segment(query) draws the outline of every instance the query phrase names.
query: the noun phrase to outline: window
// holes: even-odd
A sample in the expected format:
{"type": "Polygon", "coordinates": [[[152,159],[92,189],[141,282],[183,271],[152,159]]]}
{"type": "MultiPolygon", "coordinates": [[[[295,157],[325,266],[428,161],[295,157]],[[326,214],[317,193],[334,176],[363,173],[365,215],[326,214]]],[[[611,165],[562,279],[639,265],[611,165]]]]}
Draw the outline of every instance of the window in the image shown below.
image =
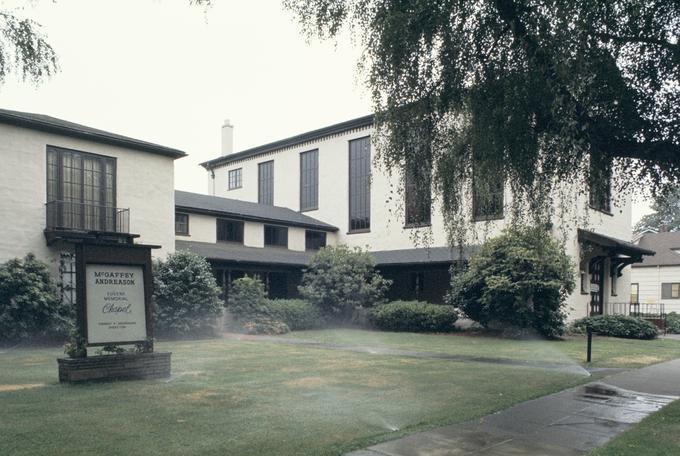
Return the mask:
{"type": "Polygon", "coordinates": [[[497,179],[497,174],[482,175],[485,173],[478,173],[473,173],[473,217],[474,221],[494,220],[503,218],[504,204],[504,179],[497,179]]]}
{"type": "Polygon", "coordinates": [[[326,234],[325,232],[306,230],[305,233],[305,250],[318,250],[326,246],[326,234]]]}
{"type": "Polygon", "coordinates": [[[639,302],[639,284],[637,283],[631,283],[631,289],[630,302],[634,304],[638,304],[639,302]]]}
{"type": "Polygon", "coordinates": [[[270,225],[264,225],[264,245],[267,246],[288,247],[288,228],[286,227],[270,225]]]}
{"type": "Polygon", "coordinates": [[[185,213],[175,213],[175,234],[180,235],[189,236],[189,215],[185,213]]]}
{"type": "Polygon", "coordinates": [[[115,158],[48,146],[47,151],[47,203],[48,227],[54,227],[93,231],[117,231],[116,192],[116,162],[115,158]]]}
{"type": "Polygon", "coordinates": [[[274,161],[269,161],[258,164],[258,203],[269,205],[273,205],[273,193],[274,171],[274,161]]]}
{"type": "Polygon", "coordinates": [[[349,141],[349,232],[362,232],[370,230],[370,195],[371,161],[370,137],[367,137],[349,141]]]}
{"type": "Polygon", "coordinates": [[[662,299],[680,299],[680,283],[662,283],[662,299]]]}
{"type": "Polygon", "coordinates": [[[405,184],[404,191],[405,217],[405,223],[407,227],[413,227],[430,225],[431,221],[431,183],[429,166],[414,166],[414,164],[407,164],[404,175],[405,184]]]}
{"type": "Polygon", "coordinates": [[[300,211],[314,210],[318,208],[318,150],[311,151],[300,153],[300,211]]]}
{"type": "Polygon", "coordinates": [[[589,181],[589,201],[590,207],[596,210],[607,213],[611,213],[611,180],[612,176],[611,167],[606,167],[603,169],[598,169],[591,165],[589,181]]]}
{"type": "Polygon", "coordinates": [[[228,242],[243,243],[244,222],[225,219],[217,219],[217,241],[222,242],[228,242]]]}
{"type": "Polygon", "coordinates": [[[242,167],[237,169],[231,170],[228,173],[228,189],[230,190],[237,189],[242,187],[242,167]]]}

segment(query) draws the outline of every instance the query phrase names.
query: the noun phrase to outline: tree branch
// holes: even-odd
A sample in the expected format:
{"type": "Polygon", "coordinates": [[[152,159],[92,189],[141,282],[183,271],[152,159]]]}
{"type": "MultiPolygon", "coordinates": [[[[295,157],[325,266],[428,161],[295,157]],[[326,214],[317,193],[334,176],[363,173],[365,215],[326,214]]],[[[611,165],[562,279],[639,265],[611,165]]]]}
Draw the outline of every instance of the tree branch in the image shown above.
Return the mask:
{"type": "Polygon", "coordinates": [[[672,43],[671,42],[654,38],[630,36],[620,36],[607,33],[597,33],[593,35],[606,41],[615,41],[621,43],[635,43],[655,45],[668,49],[677,54],[680,53],[680,45],[672,43]]]}

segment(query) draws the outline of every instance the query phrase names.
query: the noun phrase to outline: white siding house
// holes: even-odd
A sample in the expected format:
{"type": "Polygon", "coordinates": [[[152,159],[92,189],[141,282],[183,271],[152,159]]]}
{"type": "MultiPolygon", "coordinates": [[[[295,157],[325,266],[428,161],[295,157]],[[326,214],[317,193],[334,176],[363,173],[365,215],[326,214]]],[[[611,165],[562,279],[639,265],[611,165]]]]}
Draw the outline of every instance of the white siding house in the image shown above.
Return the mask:
{"type": "MultiPolygon", "coordinates": [[[[233,127],[228,121],[223,128],[223,150],[221,156],[202,164],[208,172],[209,193],[215,196],[270,207],[284,207],[338,228],[333,242],[366,248],[374,254],[378,268],[394,282],[390,298],[417,299],[441,302],[449,284],[449,267],[458,259],[458,249],[449,248],[442,213],[435,199],[433,204],[428,191],[403,192],[403,175],[386,172],[375,160],[372,116],[365,116],[239,152],[232,152],[233,127]],[[427,245],[417,245],[413,240],[427,236],[427,245]],[[407,204],[401,199],[406,192],[407,204]]],[[[567,222],[557,218],[552,221],[553,232],[562,239],[566,233],[565,245],[582,279],[577,291],[569,298],[570,318],[576,318],[592,313],[607,313],[614,302],[627,301],[629,293],[629,264],[641,260],[642,255],[651,253],[632,244],[630,198],[612,198],[607,189],[596,202],[581,195],[559,202],[575,215],[567,222]]],[[[486,238],[498,234],[505,225],[504,204],[512,195],[501,186],[496,196],[485,205],[477,204],[474,211],[486,238]]],[[[214,240],[212,227],[197,227],[197,232],[205,233],[206,243],[214,240]]],[[[183,247],[191,249],[193,240],[184,239],[183,247]]],[[[220,261],[229,263],[224,253],[220,261]]]]}
{"type": "Polygon", "coordinates": [[[656,305],[663,304],[664,312],[680,312],[680,232],[660,232],[658,233],[646,233],[637,242],[640,247],[656,251],[656,255],[644,258],[643,262],[633,265],[631,273],[631,302],[636,302],[647,308],[652,308],[656,305]]]}
{"type": "Polygon", "coordinates": [[[134,242],[161,246],[152,252],[161,258],[174,250],[173,216],[174,212],[174,160],[184,156],[184,152],[80,125],[43,115],[4,110],[0,111],[0,209],[6,221],[4,234],[0,239],[0,261],[23,256],[30,252],[50,265],[54,274],[58,275],[60,259],[73,253],[73,243],[85,239],[129,243],[134,242]]]}

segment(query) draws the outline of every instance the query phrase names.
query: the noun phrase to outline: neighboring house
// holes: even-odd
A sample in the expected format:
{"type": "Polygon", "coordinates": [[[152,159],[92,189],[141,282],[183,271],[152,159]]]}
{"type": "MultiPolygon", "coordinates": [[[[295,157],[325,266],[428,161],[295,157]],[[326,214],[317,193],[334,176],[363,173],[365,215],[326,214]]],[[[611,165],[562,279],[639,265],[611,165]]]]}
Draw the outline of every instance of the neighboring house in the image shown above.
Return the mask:
{"type": "Polygon", "coordinates": [[[631,302],[643,304],[657,304],[662,303],[666,312],[680,312],[680,232],[647,232],[639,238],[638,245],[643,248],[656,251],[656,255],[644,258],[644,262],[633,265],[631,273],[631,302]]]}
{"type": "MultiPolygon", "coordinates": [[[[415,188],[411,178],[386,172],[374,163],[373,116],[366,116],[235,153],[232,146],[233,128],[227,121],[223,127],[222,156],[202,164],[209,173],[209,193],[222,198],[225,215],[232,217],[238,205],[248,201],[255,212],[281,225],[295,226],[281,219],[282,208],[337,228],[327,242],[366,248],[373,253],[378,267],[385,276],[395,280],[389,295],[393,299],[421,299],[440,303],[449,286],[449,267],[458,260],[459,248],[449,249],[442,215],[438,204],[434,204],[430,188],[415,188]],[[427,237],[427,246],[414,245],[414,238],[427,237]]],[[[566,207],[575,215],[572,222],[553,220],[553,231],[558,237],[566,236],[565,247],[579,269],[580,283],[568,301],[570,318],[610,312],[610,303],[629,300],[629,264],[641,261],[642,256],[654,253],[632,244],[630,198],[611,198],[611,177],[594,183],[589,198],[568,199],[566,207]],[[582,221],[584,212],[588,214],[587,223],[582,221]]],[[[178,236],[177,247],[195,251],[205,256],[219,268],[219,264],[237,264],[244,248],[264,245],[263,238],[248,244],[247,237],[235,247],[216,242],[212,221],[205,236],[195,240],[192,219],[206,214],[192,214],[189,206],[177,208],[180,214],[188,213],[188,237],[178,236]]],[[[474,221],[482,224],[484,235],[492,236],[500,232],[505,222],[505,202],[510,196],[509,189],[500,184],[494,193],[483,199],[475,198],[472,203],[474,221]]],[[[290,240],[285,255],[278,255],[279,267],[287,266],[298,275],[310,253],[302,253],[301,241],[290,240]]],[[[184,229],[186,217],[179,215],[180,231],[184,229]]],[[[259,246],[262,256],[273,249],[259,246]]],[[[221,275],[226,291],[229,277],[221,275]]],[[[257,228],[258,236],[266,236],[263,229],[257,228]]],[[[288,284],[289,293],[294,294],[294,288],[288,284]]]]}
{"type": "Polygon", "coordinates": [[[174,160],[186,155],[182,151],[99,130],[43,115],[5,110],[0,110],[0,207],[6,220],[4,233],[0,241],[0,262],[32,253],[50,265],[55,278],[71,281],[73,273],[73,243],[84,241],[126,243],[134,242],[161,246],[153,252],[155,256],[163,257],[174,250],[173,216],[174,212],[174,160]]]}

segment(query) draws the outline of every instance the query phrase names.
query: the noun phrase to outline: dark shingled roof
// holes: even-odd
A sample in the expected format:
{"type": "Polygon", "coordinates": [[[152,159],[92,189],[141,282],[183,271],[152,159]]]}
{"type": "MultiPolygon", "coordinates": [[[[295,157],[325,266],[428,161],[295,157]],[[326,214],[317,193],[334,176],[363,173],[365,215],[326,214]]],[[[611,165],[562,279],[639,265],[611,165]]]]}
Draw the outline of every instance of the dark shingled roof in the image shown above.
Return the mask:
{"type": "Polygon", "coordinates": [[[183,151],[124,136],[104,131],[45,115],[0,109],[0,123],[12,125],[86,140],[123,147],[146,152],[163,155],[176,159],[188,155],[183,151]]]}
{"type": "Polygon", "coordinates": [[[284,139],[220,157],[201,163],[201,166],[209,169],[243,159],[266,153],[312,141],[318,140],[331,135],[345,132],[354,129],[366,127],[372,125],[375,117],[371,114],[332,125],[304,133],[284,139]]]}
{"type": "MultiPolygon", "coordinates": [[[[272,247],[261,248],[244,246],[235,244],[198,242],[176,240],[176,250],[187,250],[212,260],[232,261],[239,263],[254,263],[278,265],[298,266],[302,267],[308,264],[313,252],[304,252],[272,247]]],[[[458,249],[451,249],[447,247],[433,247],[431,248],[420,248],[372,252],[378,266],[410,265],[440,263],[451,263],[459,258],[458,249]]]]}
{"type": "Polygon", "coordinates": [[[239,200],[200,194],[181,191],[175,191],[175,206],[176,210],[218,216],[225,216],[245,220],[283,224],[326,231],[337,231],[338,228],[288,208],[261,204],[239,200]]]}
{"type": "Polygon", "coordinates": [[[635,267],[662,266],[669,266],[680,265],[680,254],[673,251],[675,249],[680,251],[680,232],[661,232],[659,233],[650,233],[643,235],[639,241],[638,245],[643,248],[656,251],[656,255],[652,257],[647,257],[640,263],[631,266],[635,267]]]}
{"type": "Polygon", "coordinates": [[[577,232],[578,240],[582,242],[586,241],[603,247],[611,249],[621,254],[633,257],[640,257],[648,255],[655,255],[655,251],[644,248],[631,242],[625,241],[613,237],[578,228],[577,232]]]}

